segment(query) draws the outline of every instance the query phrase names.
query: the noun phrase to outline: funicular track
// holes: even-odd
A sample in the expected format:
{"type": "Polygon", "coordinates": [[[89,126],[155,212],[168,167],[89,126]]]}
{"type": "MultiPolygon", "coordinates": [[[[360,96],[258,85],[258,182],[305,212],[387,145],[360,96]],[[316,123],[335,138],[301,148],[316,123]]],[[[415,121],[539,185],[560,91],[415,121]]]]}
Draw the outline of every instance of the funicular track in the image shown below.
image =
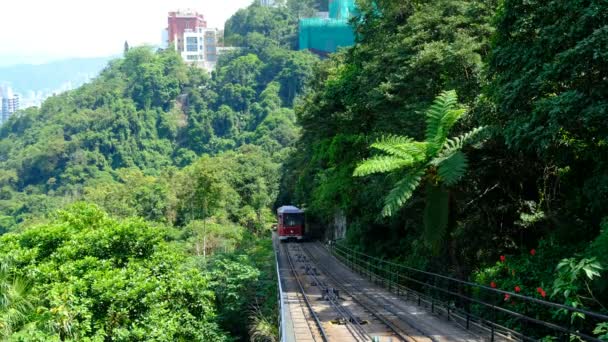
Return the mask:
{"type": "Polygon", "coordinates": [[[528,305],[530,309],[539,308],[546,310],[550,308],[583,313],[597,322],[608,321],[608,316],[495,289],[445,276],[401,266],[334,245],[325,246],[321,243],[306,242],[302,243],[277,244],[277,249],[289,265],[285,270],[298,282],[298,295],[302,304],[300,310],[306,310],[309,328],[315,335],[314,341],[446,341],[486,341],[490,342],[515,341],[538,341],[537,337],[525,334],[532,324],[545,328],[545,336],[551,334],[564,340],[575,337],[590,341],[601,341],[583,331],[574,330],[569,326],[563,326],[524,315],[500,306],[491,296],[514,297],[528,305]],[[511,318],[514,324],[520,324],[521,328],[514,329],[501,325],[497,314],[511,318]],[[468,297],[456,291],[458,285],[474,287],[476,297],[468,297]],[[476,305],[472,310],[462,306],[453,298],[476,305]],[[418,273],[423,274],[432,280],[436,278],[442,279],[446,285],[438,281],[413,277],[418,273]],[[407,287],[412,284],[425,287],[422,292],[418,287],[407,287]]]}
{"type": "MultiPolygon", "coordinates": [[[[318,316],[314,310],[310,300],[305,291],[304,286],[300,278],[299,274],[291,256],[288,251],[283,255],[285,255],[289,265],[292,274],[297,284],[299,291],[297,294],[300,303],[305,305],[308,311],[309,315],[308,324],[310,331],[311,335],[316,342],[318,336],[322,342],[328,341],[328,337],[318,316]],[[310,324],[310,320],[314,320],[314,327],[310,324]],[[313,331],[316,327],[318,335],[314,334],[315,331],[313,331]]],[[[298,337],[296,334],[296,340],[302,340],[302,336],[298,337]]],[[[285,251],[287,248],[284,248],[285,251]]],[[[305,317],[308,315],[304,315],[305,317]]]]}
{"type": "MultiPolygon", "coordinates": [[[[347,292],[361,305],[392,328],[402,340],[419,342],[426,341],[440,342],[449,341],[481,341],[490,340],[453,324],[455,322],[447,322],[425,308],[407,304],[391,292],[374,285],[364,278],[355,273],[340,261],[336,259],[321,245],[317,243],[309,243],[304,247],[311,258],[315,259],[316,264],[320,265],[335,281],[339,283],[342,289],[347,292]]],[[[493,341],[501,341],[500,338],[493,341]]]]}
{"type": "Polygon", "coordinates": [[[394,321],[399,318],[397,313],[390,308],[390,303],[383,302],[384,298],[377,294],[371,295],[366,293],[357,288],[357,281],[347,277],[349,276],[340,273],[330,272],[327,268],[327,263],[319,262],[318,258],[319,246],[315,244],[311,244],[304,247],[303,248],[307,254],[339,287],[343,291],[351,297],[360,305],[390,328],[401,340],[406,341],[420,342],[425,341],[434,341],[426,336],[419,336],[424,334],[408,323],[409,333],[402,328],[398,327],[394,321]],[[346,277],[340,280],[336,277],[346,277]],[[415,330],[414,334],[410,333],[415,330]]]}
{"type": "MultiPolygon", "coordinates": [[[[305,242],[303,243],[279,243],[276,248],[283,257],[284,265],[289,265],[289,273],[297,286],[292,286],[299,299],[290,304],[300,306],[299,310],[306,313],[308,331],[294,336],[296,341],[401,341],[426,342],[435,341],[439,342],[450,341],[482,341],[489,340],[459,327],[451,322],[445,322],[435,313],[431,313],[425,308],[405,303],[401,298],[366,279],[350,269],[319,243],[305,242]]],[[[301,328],[303,323],[298,323],[301,328]]]]}
{"type": "Polygon", "coordinates": [[[310,331],[295,335],[295,339],[299,341],[309,340],[309,336],[314,336],[313,340],[318,341],[418,341],[407,336],[396,327],[376,314],[376,310],[362,305],[340,285],[338,280],[330,276],[317,264],[315,259],[309,253],[305,244],[279,244],[280,251],[287,263],[297,285],[301,307],[307,311],[308,323],[310,331]]]}

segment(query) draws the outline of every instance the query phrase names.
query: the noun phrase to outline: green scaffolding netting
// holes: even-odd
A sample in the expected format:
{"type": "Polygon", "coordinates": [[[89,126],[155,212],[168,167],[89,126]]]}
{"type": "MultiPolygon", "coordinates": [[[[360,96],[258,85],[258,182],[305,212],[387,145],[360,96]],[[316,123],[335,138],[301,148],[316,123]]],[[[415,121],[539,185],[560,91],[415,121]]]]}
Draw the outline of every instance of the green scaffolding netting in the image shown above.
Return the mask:
{"type": "Polygon", "coordinates": [[[336,19],[344,19],[348,20],[351,16],[356,11],[355,0],[335,0],[330,2],[329,9],[329,18],[336,19]]]}
{"type": "Polygon", "coordinates": [[[329,18],[305,18],[300,20],[299,31],[299,46],[301,50],[305,50],[309,49],[329,53],[334,52],[340,47],[353,46],[355,38],[353,30],[348,21],[351,16],[355,14],[356,8],[354,0],[334,0],[330,2],[329,11],[329,18]]]}

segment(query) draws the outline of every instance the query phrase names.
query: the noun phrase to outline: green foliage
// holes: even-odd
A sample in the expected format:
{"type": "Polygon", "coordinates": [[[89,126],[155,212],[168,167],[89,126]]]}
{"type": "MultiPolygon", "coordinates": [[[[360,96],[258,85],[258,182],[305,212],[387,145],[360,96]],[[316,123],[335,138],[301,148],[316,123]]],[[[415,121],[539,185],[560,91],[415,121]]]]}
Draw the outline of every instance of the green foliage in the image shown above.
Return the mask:
{"type": "MultiPolygon", "coordinates": [[[[570,306],[579,307],[583,305],[583,292],[591,296],[591,300],[598,300],[594,298],[589,285],[589,282],[600,276],[600,273],[603,269],[600,263],[594,258],[589,259],[585,258],[578,260],[574,258],[568,258],[560,261],[556,267],[557,276],[554,282],[552,297],[562,297],[565,303],[570,306]]],[[[575,318],[584,319],[584,315],[580,313],[574,312],[571,318],[573,322],[575,318]]]]}
{"type": "MultiPolygon", "coordinates": [[[[605,214],[608,184],[605,176],[608,126],[605,118],[608,113],[608,96],[605,80],[608,74],[606,63],[608,57],[605,47],[607,34],[606,19],[606,4],[601,1],[567,2],[558,1],[506,1],[497,18],[497,29],[491,58],[488,64],[491,83],[489,93],[498,110],[483,116],[484,120],[491,121],[499,127],[500,135],[513,150],[531,155],[549,168],[569,170],[559,176],[561,192],[555,195],[554,202],[560,201],[560,220],[565,221],[574,217],[596,228],[605,214]]],[[[592,235],[597,231],[592,231],[584,236],[592,235]]]]}
{"type": "MultiPolygon", "coordinates": [[[[424,216],[424,221],[426,229],[426,240],[437,250],[445,235],[448,224],[448,202],[449,194],[437,184],[453,186],[464,176],[468,165],[467,157],[457,147],[470,138],[457,138],[449,142],[448,134],[457,121],[464,115],[465,111],[457,108],[457,96],[453,90],[439,95],[426,113],[427,120],[426,141],[418,142],[408,137],[391,137],[382,139],[370,146],[389,155],[387,156],[375,156],[358,165],[354,172],[354,176],[364,176],[375,173],[397,172],[402,169],[406,169],[405,175],[395,185],[385,199],[383,215],[388,216],[394,215],[413,196],[414,192],[424,177],[428,179],[427,204],[424,216]]],[[[483,129],[477,128],[464,134],[463,137],[472,137],[483,129]]]]}
{"type": "MultiPolygon", "coordinates": [[[[477,280],[486,284],[495,279],[505,291],[520,286],[524,294],[542,299],[537,286],[552,294],[556,280],[561,278],[559,299],[571,285],[570,297],[579,300],[579,306],[605,313],[608,293],[608,282],[604,270],[590,280],[581,269],[577,278],[568,277],[574,273],[554,271],[561,260],[595,260],[605,268],[607,251],[605,212],[608,196],[606,125],[606,100],[605,25],[608,8],[604,2],[443,0],[427,2],[363,0],[357,3],[361,13],[352,21],[357,35],[357,45],[329,57],[316,68],[309,94],[296,105],[296,114],[303,130],[295,152],[285,166],[279,199],[307,207],[310,221],[325,229],[324,235],[345,239],[352,247],[382,257],[465,279],[482,274],[477,280]],[[433,97],[444,89],[455,89],[463,106],[445,94],[433,103],[433,97]],[[534,247],[544,260],[525,257],[534,247]],[[508,266],[494,262],[499,255],[508,255],[508,266]],[[342,223],[346,222],[346,236],[340,236],[342,223]],[[417,191],[421,182],[427,184],[427,191],[417,191]],[[423,227],[436,226],[437,235],[423,227]],[[476,144],[483,132],[484,144],[476,144]]],[[[504,303],[523,313],[549,318],[561,316],[556,312],[536,312],[515,301],[504,303]]],[[[576,322],[589,333],[591,322],[576,322]]]]}
{"type": "Polygon", "coordinates": [[[29,229],[22,234],[9,234],[1,237],[0,258],[15,260],[8,272],[21,275],[37,275],[31,279],[32,293],[37,294],[40,306],[28,317],[33,323],[23,327],[10,337],[19,340],[36,337],[36,340],[72,339],[107,339],[150,340],[181,339],[205,341],[210,340],[224,340],[225,336],[217,326],[213,304],[213,294],[210,290],[209,279],[188,263],[188,256],[171,249],[163,239],[167,231],[134,219],[119,221],[110,218],[96,207],[78,203],[70,209],[58,213],[56,218],[48,224],[29,229]]]}
{"type": "Polygon", "coordinates": [[[311,13],[313,3],[288,2],[288,11],[255,4],[237,13],[228,23],[226,38],[241,47],[221,57],[211,77],[202,69],[186,65],[174,49],[154,52],[150,47],[129,48],[122,58],[110,62],[97,78],[77,89],[52,97],[40,107],[21,111],[0,128],[0,235],[0,261],[12,261],[0,281],[3,301],[0,307],[2,339],[21,341],[98,340],[148,340],[217,341],[247,338],[249,333],[276,339],[275,318],[276,292],[271,248],[266,244],[269,222],[275,220],[270,207],[277,195],[280,167],[299,135],[292,103],[302,94],[318,60],[313,54],[288,50],[296,40],[297,14],[311,13]],[[67,210],[55,211],[81,199],[99,206],[79,204],[67,210]],[[254,314],[249,303],[259,303],[254,314]]]}
{"type": "Polygon", "coordinates": [[[608,323],[601,323],[597,325],[598,326],[594,329],[593,333],[599,336],[596,337],[599,338],[601,340],[608,340],[608,323]]]}
{"type": "MultiPolygon", "coordinates": [[[[249,144],[261,146],[276,162],[281,162],[299,134],[291,107],[297,95],[303,92],[317,58],[306,52],[289,51],[276,46],[245,46],[221,58],[211,79],[204,71],[186,65],[173,49],[155,52],[147,47],[130,48],[123,58],[112,61],[96,79],[80,88],[51,98],[38,109],[31,109],[14,116],[0,130],[1,182],[0,213],[14,220],[3,220],[3,232],[33,216],[39,216],[74,200],[85,199],[98,203],[114,215],[126,216],[138,215],[154,221],[175,222],[179,209],[171,189],[170,173],[162,170],[188,166],[204,154],[215,155],[249,144]],[[132,170],[128,177],[122,169],[132,170]],[[34,201],[32,195],[41,196],[34,201]]],[[[276,10],[254,5],[244,13],[276,10]]],[[[236,24],[238,15],[232,19],[236,24]]]]}
{"type": "Polygon", "coordinates": [[[11,266],[7,261],[0,263],[0,337],[5,340],[16,331],[20,330],[24,325],[28,323],[31,315],[34,311],[35,306],[31,283],[25,278],[11,274],[11,266]]]}

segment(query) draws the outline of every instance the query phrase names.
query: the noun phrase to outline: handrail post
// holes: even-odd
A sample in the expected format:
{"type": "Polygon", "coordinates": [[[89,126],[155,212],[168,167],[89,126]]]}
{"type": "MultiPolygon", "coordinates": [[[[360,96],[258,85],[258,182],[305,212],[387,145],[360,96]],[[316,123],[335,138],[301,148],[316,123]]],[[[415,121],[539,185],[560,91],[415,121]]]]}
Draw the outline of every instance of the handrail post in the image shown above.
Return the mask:
{"type": "Polygon", "coordinates": [[[419,307],[429,303],[433,312],[436,303],[442,306],[447,302],[447,310],[448,320],[459,319],[459,311],[466,319],[466,329],[470,329],[478,324],[482,325],[484,330],[491,333],[490,341],[495,341],[504,332],[515,337],[519,337],[523,340],[527,340],[526,331],[531,333],[537,331],[530,324],[537,324],[552,330],[554,336],[560,337],[560,340],[568,340],[572,337],[578,337],[585,340],[594,341],[600,341],[589,333],[586,325],[579,327],[578,322],[564,322],[560,319],[546,320],[530,314],[530,307],[526,310],[511,309],[503,306],[502,294],[506,301],[510,298],[521,299],[527,303],[538,305],[544,310],[557,308],[562,310],[566,310],[571,314],[575,312],[587,315],[596,319],[608,321],[608,315],[565,305],[504,290],[496,289],[494,283],[490,286],[427,271],[395,263],[341,246],[330,246],[339,260],[361,272],[367,271],[370,281],[377,284],[388,282],[388,290],[397,294],[404,293],[406,300],[410,299],[410,292],[414,302],[418,296],[417,303],[419,307]],[[458,292],[453,290],[453,283],[459,284],[458,292]],[[504,325],[507,319],[516,326],[504,325]],[[450,302],[453,297],[457,299],[450,306],[450,302]],[[423,294],[425,298],[425,303],[421,303],[423,294]],[[519,324],[520,331],[516,328],[519,324]],[[403,274],[398,273],[402,270],[403,274]]]}
{"type": "Polygon", "coordinates": [[[491,322],[491,342],[494,342],[495,340],[495,330],[496,312],[496,306],[494,305],[492,306],[493,318],[491,322]]]}

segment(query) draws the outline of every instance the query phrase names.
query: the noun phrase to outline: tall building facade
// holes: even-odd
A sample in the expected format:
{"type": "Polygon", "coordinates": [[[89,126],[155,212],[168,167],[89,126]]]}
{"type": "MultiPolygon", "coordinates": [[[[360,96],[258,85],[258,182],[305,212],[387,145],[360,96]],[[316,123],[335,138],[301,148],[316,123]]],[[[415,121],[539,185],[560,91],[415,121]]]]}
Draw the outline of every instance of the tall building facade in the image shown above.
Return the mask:
{"type": "Polygon", "coordinates": [[[202,15],[192,10],[183,10],[168,13],[168,27],[163,33],[163,45],[165,48],[172,45],[181,55],[184,61],[205,69],[210,72],[214,69],[217,62],[218,55],[226,49],[222,49],[223,31],[215,28],[207,28],[207,23],[202,15]]]}
{"type": "Polygon", "coordinates": [[[223,38],[223,31],[217,29],[205,28],[197,28],[199,29],[185,31],[183,37],[185,44],[185,48],[181,53],[184,60],[189,63],[195,64],[208,70],[213,70],[217,62],[220,44],[223,38]]]}
{"type": "Polygon", "coordinates": [[[174,44],[178,51],[183,51],[184,47],[184,41],[183,37],[186,30],[196,30],[199,28],[207,28],[207,23],[203,15],[195,11],[187,9],[189,10],[181,10],[169,12],[168,16],[167,39],[168,37],[167,45],[174,44]]]}
{"type": "Polygon", "coordinates": [[[4,87],[1,92],[1,101],[2,105],[0,114],[0,124],[6,122],[14,112],[20,109],[20,99],[18,94],[13,93],[10,87],[4,87]]]}

